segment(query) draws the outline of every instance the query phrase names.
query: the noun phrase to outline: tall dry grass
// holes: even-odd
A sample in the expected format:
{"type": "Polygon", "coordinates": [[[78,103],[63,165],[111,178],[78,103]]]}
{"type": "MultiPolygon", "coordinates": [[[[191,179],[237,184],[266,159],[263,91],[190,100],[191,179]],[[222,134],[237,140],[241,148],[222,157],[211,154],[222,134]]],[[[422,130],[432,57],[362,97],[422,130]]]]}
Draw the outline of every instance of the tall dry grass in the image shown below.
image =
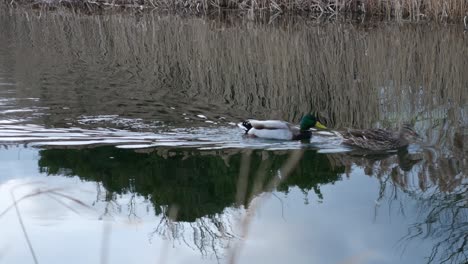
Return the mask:
{"type": "MultiPolygon", "coordinates": [[[[143,8],[173,10],[174,11],[189,11],[200,13],[216,10],[241,10],[255,12],[260,12],[264,11],[276,13],[281,12],[308,12],[333,15],[340,14],[363,14],[371,16],[391,17],[399,19],[404,19],[417,20],[430,18],[438,20],[445,19],[459,19],[468,14],[468,1],[464,0],[244,0],[134,0],[102,0],[98,1],[92,0],[79,1],[75,0],[51,0],[49,1],[43,1],[43,4],[50,5],[63,5],[71,7],[78,7],[90,11],[94,9],[111,8],[115,7],[122,8],[143,8]]],[[[41,5],[37,1],[27,0],[4,0],[10,3],[28,3],[37,6],[41,5]]]]}

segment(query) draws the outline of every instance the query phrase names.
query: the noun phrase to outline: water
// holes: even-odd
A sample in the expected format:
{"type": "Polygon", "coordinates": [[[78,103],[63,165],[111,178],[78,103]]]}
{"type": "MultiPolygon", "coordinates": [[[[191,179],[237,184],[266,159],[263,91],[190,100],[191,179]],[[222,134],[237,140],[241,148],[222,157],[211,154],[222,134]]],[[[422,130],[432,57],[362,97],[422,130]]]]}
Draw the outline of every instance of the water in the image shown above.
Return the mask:
{"type": "Polygon", "coordinates": [[[12,9],[2,6],[0,13],[0,216],[0,260],[6,263],[59,263],[133,263],[137,255],[139,263],[351,263],[464,263],[467,258],[467,136],[468,39],[457,26],[383,23],[318,22],[297,17],[270,21],[253,21],[229,17],[194,18],[152,13],[84,15],[58,10],[52,12],[12,9]],[[343,146],[335,134],[315,132],[311,142],[287,142],[245,138],[236,123],[249,117],[281,119],[297,123],[303,113],[314,112],[332,129],[381,127],[395,129],[403,122],[411,122],[424,141],[410,146],[404,151],[369,153],[343,146]]]}

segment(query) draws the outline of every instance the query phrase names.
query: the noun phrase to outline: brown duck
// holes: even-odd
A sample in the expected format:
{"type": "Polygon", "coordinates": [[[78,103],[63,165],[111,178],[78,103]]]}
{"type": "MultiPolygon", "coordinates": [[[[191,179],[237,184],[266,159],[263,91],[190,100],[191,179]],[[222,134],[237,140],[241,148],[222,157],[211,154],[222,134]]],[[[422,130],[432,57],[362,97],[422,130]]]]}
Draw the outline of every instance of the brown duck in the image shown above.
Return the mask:
{"type": "Polygon", "coordinates": [[[415,141],[420,140],[420,136],[415,132],[411,125],[406,124],[401,127],[399,131],[390,131],[382,129],[350,129],[343,131],[339,132],[343,139],[343,144],[354,147],[376,151],[382,151],[387,150],[400,149],[406,147],[411,143],[415,141]]]}

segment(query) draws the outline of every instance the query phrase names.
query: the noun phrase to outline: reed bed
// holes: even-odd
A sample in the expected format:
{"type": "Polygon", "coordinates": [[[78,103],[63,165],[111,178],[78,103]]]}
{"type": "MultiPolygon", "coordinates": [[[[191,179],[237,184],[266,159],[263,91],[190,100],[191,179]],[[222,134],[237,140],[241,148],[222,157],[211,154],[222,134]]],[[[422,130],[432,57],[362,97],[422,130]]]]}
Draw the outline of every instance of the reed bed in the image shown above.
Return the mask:
{"type": "Polygon", "coordinates": [[[89,11],[107,8],[122,8],[155,9],[200,13],[205,13],[209,11],[234,10],[239,10],[251,12],[268,12],[272,13],[293,12],[335,15],[342,14],[364,14],[370,16],[375,16],[400,19],[407,19],[415,21],[423,19],[436,19],[434,20],[458,19],[468,15],[468,1],[464,0],[86,0],[82,1],[74,0],[45,0],[39,3],[37,1],[25,0],[4,0],[8,3],[31,4],[37,6],[46,5],[51,6],[62,5],[74,8],[81,8],[89,11]]]}
{"type": "MultiPolygon", "coordinates": [[[[18,64],[16,75],[23,85],[17,91],[25,96],[42,97],[45,105],[64,103],[80,111],[73,114],[82,115],[81,109],[87,109],[88,114],[138,113],[139,118],[154,119],[154,112],[177,106],[172,112],[158,112],[157,120],[177,120],[184,112],[199,111],[213,119],[219,114],[233,121],[248,117],[275,118],[297,122],[305,111],[319,111],[328,125],[336,127],[372,127],[378,120],[384,127],[416,118],[421,119],[443,117],[450,107],[453,115],[452,121],[463,118],[458,108],[465,103],[468,77],[465,73],[467,48],[463,33],[457,27],[444,27],[432,24],[426,26],[387,24],[372,29],[357,25],[330,23],[317,27],[314,21],[285,22],[276,26],[256,25],[245,21],[234,26],[196,18],[186,20],[176,16],[160,16],[151,12],[142,17],[121,15],[80,17],[68,14],[16,15],[12,20],[4,20],[3,34],[20,39],[23,45],[14,46],[13,59],[18,64]],[[76,87],[63,90],[64,83],[76,83],[76,87]],[[42,84],[47,93],[36,94],[42,84]],[[79,100],[83,94],[89,95],[87,101],[79,100]],[[149,99],[158,103],[144,104],[149,99]]],[[[62,111],[49,115],[52,123],[64,118],[62,111]]]]}

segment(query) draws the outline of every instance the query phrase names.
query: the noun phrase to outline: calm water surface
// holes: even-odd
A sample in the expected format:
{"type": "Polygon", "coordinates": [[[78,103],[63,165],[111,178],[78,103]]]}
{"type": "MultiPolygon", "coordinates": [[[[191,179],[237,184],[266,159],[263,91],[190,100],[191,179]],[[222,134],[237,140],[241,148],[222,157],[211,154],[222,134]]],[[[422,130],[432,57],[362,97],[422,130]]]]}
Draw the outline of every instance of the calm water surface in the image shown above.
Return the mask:
{"type": "Polygon", "coordinates": [[[468,111],[468,37],[455,25],[374,23],[360,24],[331,21],[319,23],[298,18],[274,20],[269,23],[228,18],[187,18],[154,14],[77,15],[67,11],[43,12],[8,8],[0,6],[0,263],[15,263],[296,263],[465,263],[468,258],[468,163],[467,159],[468,111]],[[305,112],[314,112],[332,129],[381,127],[395,130],[403,122],[411,122],[424,141],[397,152],[368,153],[344,147],[335,134],[315,132],[312,141],[286,142],[245,138],[235,124],[245,118],[271,118],[297,122],[305,112]]]}

